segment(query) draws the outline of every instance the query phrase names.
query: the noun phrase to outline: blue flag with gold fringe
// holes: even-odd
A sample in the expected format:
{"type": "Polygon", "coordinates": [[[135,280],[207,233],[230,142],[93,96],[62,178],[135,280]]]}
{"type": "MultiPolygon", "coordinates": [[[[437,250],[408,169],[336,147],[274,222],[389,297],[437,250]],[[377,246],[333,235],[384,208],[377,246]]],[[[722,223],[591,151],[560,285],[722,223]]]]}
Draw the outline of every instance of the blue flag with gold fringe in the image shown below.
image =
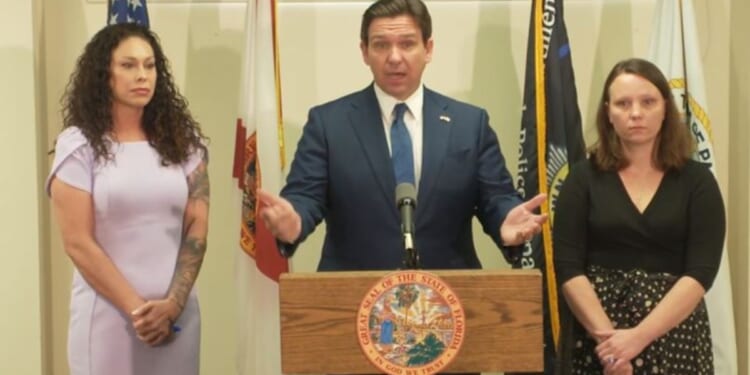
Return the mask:
{"type": "Polygon", "coordinates": [[[135,23],[149,28],[149,19],[147,9],[146,0],[108,0],[107,24],[131,23],[135,23]]]}
{"type": "Polygon", "coordinates": [[[585,145],[582,134],[581,117],[577,101],[577,93],[572,65],[571,52],[563,16],[563,0],[534,0],[532,4],[528,42],[524,95],[524,105],[521,126],[517,189],[524,199],[529,199],[540,193],[546,193],[548,198],[541,210],[548,213],[550,219],[544,226],[542,232],[526,244],[522,255],[513,268],[535,268],[543,271],[545,359],[545,374],[552,373],[556,345],[559,335],[559,316],[556,281],[552,259],[552,247],[551,228],[554,224],[554,211],[557,194],[572,164],[585,158],[585,145]]]}

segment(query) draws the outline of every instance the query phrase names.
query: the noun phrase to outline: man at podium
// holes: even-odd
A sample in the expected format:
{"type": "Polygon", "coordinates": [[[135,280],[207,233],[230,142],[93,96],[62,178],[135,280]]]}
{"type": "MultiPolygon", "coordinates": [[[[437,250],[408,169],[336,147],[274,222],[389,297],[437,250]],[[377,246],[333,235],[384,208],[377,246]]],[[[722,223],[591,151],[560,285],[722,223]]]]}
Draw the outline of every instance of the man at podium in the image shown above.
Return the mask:
{"type": "Polygon", "coordinates": [[[472,217],[476,216],[507,259],[521,254],[519,245],[539,231],[547,216],[533,213],[546,197],[541,194],[523,203],[516,192],[485,110],[444,96],[423,86],[422,73],[432,57],[431,16],[422,0],[378,0],[363,13],[360,33],[362,58],[372,72],[374,82],[363,89],[311,109],[285,185],[279,197],[263,191],[258,195],[265,204],[261,217],[278,240],[282,254],[289,257],[322,220],[326,220],[326,233],[318,271],[403,269],[405,248],[404,230],[413,234],[413,248],[419,251],[419,267],[426,269],[481,269],[472,238],[472,217]],[[413,220],[402,220],[397,203],[396,185],[413,187],[414,195],[406,203],[400,198],[398,203],[413,211],[413,220]]]}

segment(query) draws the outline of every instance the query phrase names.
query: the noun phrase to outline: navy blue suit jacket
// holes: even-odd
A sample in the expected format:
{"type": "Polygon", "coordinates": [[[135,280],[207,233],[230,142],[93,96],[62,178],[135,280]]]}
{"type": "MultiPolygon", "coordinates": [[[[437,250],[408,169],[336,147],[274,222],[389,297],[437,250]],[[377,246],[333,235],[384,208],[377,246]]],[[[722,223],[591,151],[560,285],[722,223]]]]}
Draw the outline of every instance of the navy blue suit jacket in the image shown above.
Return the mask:
{"type": "MultiPolygon", "coordinates": [[[[395,179],[380,110],[373,87],[363,90],[311,109],[284,188],[280,194],[290,202],[302,218],[302,231],[297,243],[281,247],[288,257],[322,220],[326,220],[326,235],[318,270],[376,270],[401,268],[404,253],[403,240],[400,229],[400,216],[395,203],[395,179]]],[[[486,231],[500,247],[499,228],[508,211],[522,201],[514,189],[494,131],[490,128],[486,110],[451,99],[425,88],[423,106],[423,159],[415,213],[415,245],[420,254],[422,268],[430,269],[482,268],[473,245],[471,220],[476,214],[486,231]]]]}

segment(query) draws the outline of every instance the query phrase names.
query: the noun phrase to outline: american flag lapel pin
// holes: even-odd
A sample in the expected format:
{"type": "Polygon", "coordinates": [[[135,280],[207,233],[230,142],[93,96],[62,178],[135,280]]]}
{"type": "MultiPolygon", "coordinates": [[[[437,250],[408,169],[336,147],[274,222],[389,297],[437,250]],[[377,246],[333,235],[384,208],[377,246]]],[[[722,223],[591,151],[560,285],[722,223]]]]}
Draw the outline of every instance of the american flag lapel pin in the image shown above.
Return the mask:
{"type": "Polygon", "coordinates": [[[449,116],[445,115],[441,115],[440,114],[439,119],[444,122],[449,123],[451,122],[451,118],[449,116]]]}

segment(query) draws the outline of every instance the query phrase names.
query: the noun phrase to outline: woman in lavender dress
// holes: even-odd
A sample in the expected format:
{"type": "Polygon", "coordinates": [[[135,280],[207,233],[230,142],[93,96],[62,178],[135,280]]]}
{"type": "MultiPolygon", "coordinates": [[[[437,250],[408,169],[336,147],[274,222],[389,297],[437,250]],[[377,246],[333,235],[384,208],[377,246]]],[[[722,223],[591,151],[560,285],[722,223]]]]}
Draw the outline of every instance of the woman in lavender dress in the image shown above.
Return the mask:
{"type": "Polygon", "coordinates": [[[198,304],[193,286],[201,266],[206,248],[209,189],[206,165],[207,154],[202,133],[187,109],[185,100],[175,88],[166,59],[155,35],[145,28],[131,24],[109,25],[97,33],[85,48],[72,75],[63,99],[64,129],[57,139],[54,161],[47,185],[66,251],[76,268],[71,293],[68,357],[72,375],[199,374],[200,318],[198,304]]]}

